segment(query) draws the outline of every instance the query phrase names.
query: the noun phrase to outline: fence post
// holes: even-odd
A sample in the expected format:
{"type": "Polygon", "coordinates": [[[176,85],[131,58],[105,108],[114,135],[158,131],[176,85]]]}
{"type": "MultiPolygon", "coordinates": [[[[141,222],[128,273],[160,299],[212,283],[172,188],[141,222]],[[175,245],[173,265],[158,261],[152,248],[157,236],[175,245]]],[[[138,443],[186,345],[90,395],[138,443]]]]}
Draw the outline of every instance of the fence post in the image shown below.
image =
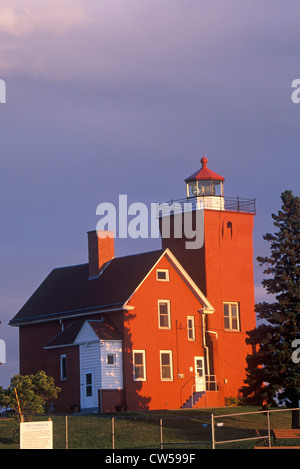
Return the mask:
{"type": "Polygon", "coordinates": [[[111,429],[112,431],[112,448],[113,450],[115,445],[114,438],[114,417],[112,417],[112,423],[111,421],[112,425],[111,429]]]}
{"type": "Polygon", "coordinates": [[[267,411],[267,417],[268,433],[268,437],[269,447],[271,450],[271,439],[270,424],[270,413],[271,412],[267,411]]]}
{"type": "Polygon", "coordinates": [[[212,449],[215,449],[215,433],[214,420],[214,416],[215,415],[211,414],[211,420],[212,436],[212,449]]]}
{"type": "Polygon", "coordinates": [[[66,427],[66,449],[68,449],[68,416],[66,415],[65,425],[66,427]]]}
{"type": "Polygon", "coordinates": [[[163,434],[162,423],[162,419],[160,419],[160,449],[163,449],[163,434]]]}

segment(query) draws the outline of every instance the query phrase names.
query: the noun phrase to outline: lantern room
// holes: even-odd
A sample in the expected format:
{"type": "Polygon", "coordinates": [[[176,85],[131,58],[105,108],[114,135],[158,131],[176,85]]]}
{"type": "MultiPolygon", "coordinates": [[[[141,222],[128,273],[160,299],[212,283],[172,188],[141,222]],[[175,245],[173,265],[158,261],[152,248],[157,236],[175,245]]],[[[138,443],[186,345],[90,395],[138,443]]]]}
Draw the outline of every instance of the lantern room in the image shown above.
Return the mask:
{"type": "Polygon", "coordinates": [[[201,160],[202,168],[198,171],[187,178],[185,180],[187,187],[187,198],[197,198],[197,204],[209,209],[224,209],[224,191],[223,184],[225,179],[223,177],[212,171],[207,166],[207,159],[204,155],[201,160]]]}

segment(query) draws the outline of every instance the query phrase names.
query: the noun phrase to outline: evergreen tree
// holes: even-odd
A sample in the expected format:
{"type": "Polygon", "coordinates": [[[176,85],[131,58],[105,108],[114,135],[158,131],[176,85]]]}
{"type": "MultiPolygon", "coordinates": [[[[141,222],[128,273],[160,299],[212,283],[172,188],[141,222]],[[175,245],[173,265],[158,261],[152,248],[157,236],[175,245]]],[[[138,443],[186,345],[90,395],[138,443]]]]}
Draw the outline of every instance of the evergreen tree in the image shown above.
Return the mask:
{"type": "MultiPolygon", "coordinates": [[[[248,403],[259,405],[276,405],[277,400],[291,408],[298,408],[300,396],[300,352],[300,309],[300,264],[299,260],[300,242],[300,198],[293,196],[292,191],[285,191],[281,196],[283,204],[277,215],[273,214],[274,225],[277,229],[274,234],[267,233],[263,238],[270,243],[270,256],[256,258],[261,266],[265,266],[263,273],[268,276],[261,282],[268,294],[272,295],[273,302],[263,302],[256,305],[257,317],[263,322],[253,330],[247,332],[248,336],[246,342],[252,345],[253,354],[247,357],[247,377],[241,390],[248,403]]],[[[293,414],[293,427],[299,427],[298,415],[293,414]]]]}

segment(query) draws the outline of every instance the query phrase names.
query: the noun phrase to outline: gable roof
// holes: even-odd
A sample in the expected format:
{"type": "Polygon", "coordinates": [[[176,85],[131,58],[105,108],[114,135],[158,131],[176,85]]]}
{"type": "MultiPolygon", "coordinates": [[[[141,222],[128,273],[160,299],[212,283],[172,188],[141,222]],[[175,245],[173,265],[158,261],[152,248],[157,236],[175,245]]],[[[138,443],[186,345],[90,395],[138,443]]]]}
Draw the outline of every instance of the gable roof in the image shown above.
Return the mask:
{"type": "MultiPolygon", "coordinates": [[[[170,263],[174,269],[181,277],[184,282],[189,288],[196,297],[202,306],[202,312],[206,314],[212,314],[215,310],[211,304],[196,284],[171,251],[167,248],[163,253],[168,259],[170,263]]],[[[156,265],[155,263],[141,282],[130,296],[124,305],[125,308],[129,302],[131,297],[141,286],[153,269],[156,265]]]]}
{"type": "Polygon", "coordinates": [[[98,278],[89,279],[89,268],[87,264],[54,269],[10,322],[10,326],[20,326],[31,323],[35,323],[69,317],[83,316],[94,312],[105,313],[132,308],[127,303],[133,295],[139,288],[163,255],[167,255],[170,262],[203,306],[203,312],[207,314],[213,313],[214,309],[202,292],[169,249],[165,249],[116,258],[107,263],[98,278]]]}
{"type": "Polygon", "coordinates": [[[88,264],[84,264],[54,269],[46,278],[29,299],[9,323],[12,327],[35,322],[47,321],[54,319],[91,313],[95,311],[106,312],[122,309],[123,305],[150,270],[163,254],[165,250],[158,250],[116,258],[111,260],[98,278],[89,280],[88,264]]]}
{"type": "Polygon", "coordinates": [[[80,319],[82,320],[77,320],[71,324],[64,330],[60,332],[44,345],[44,348],[60,347],[65,346],[73,345],[74,342],[82,327],[84,323],[84,319],[80,319]]]}
{"type": "Polygon", "coordinates": [[[116,330],[111,322],[107,320],[108,319],[104,317],[102,321],[93,320],[89,320],[88,322],[100,340],[122,340],[121,336],[120,335],[116,330]]]}
{"type": "Polygon", "coordinates": [[[89,324],[95,333],[99,340],[122,340],[120,335],[111,323],[107,318],[103,318],[103,320],[89,320],[85,321],[84,319],[78,320],[75,321],[44,345],[44,349],[53,348],[64,347],[66,346],[77,345],[76,339],[77,339],[79,334],[85,323],[89,324]]]}

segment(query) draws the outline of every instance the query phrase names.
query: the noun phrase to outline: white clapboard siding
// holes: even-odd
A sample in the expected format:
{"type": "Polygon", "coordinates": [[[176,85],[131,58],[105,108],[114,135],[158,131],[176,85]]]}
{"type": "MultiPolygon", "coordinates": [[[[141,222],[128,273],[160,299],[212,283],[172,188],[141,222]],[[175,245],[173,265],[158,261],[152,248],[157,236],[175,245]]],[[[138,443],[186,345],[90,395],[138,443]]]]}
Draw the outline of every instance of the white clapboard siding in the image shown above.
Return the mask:
{"type": "Polygon", "coordinates": [[[93,329],[87,321],[86,320],[76,338],[75,343],[88,343],[94,341],[99,341],[99,338],[93,329]]]}
{"type": "Polygon", "coordinates": [[[123,375],[122,352],[122,341],[101,341],[101,363],[102,385],[102,389],[123,389],[123,375]],[[114,364],[110,366],[107,362],[107,355],[114,355],[114,364]]]}
{"type": "Polygon", "coordinates": [[[81,396],[81,408],[98,407],[98,391],[102,389],[108,390],[119,389],[123,389],[123,375],[122,352],[122,341],[118,340],[100,340],[90,324],[86,321],[82,327],[75,341],[79,345],[80,351],[80,374],[81,396]],[[85,384],[85,378],[87,373],[92,373],[93,379],[93,397],[87,398],[85,394],[86,389],[85,384]],[[111,365],[107,359],[107,355],[113,355],[115,362],[111,365]]]}
{"type": "MultiPolygon", "coordinates": [[[[90,402],[90,407],[98,407],[98,391],[101,387],[101,376],[100,353],[100,341],[94,342],[80,345],[80,379],[82,399],[84,399],[85,387],[85,374],[92,371],[93,377],[93,400],[91,404],[90,402]]],[[[83,400],[81,406],[85,407],[83,400]]]]}

